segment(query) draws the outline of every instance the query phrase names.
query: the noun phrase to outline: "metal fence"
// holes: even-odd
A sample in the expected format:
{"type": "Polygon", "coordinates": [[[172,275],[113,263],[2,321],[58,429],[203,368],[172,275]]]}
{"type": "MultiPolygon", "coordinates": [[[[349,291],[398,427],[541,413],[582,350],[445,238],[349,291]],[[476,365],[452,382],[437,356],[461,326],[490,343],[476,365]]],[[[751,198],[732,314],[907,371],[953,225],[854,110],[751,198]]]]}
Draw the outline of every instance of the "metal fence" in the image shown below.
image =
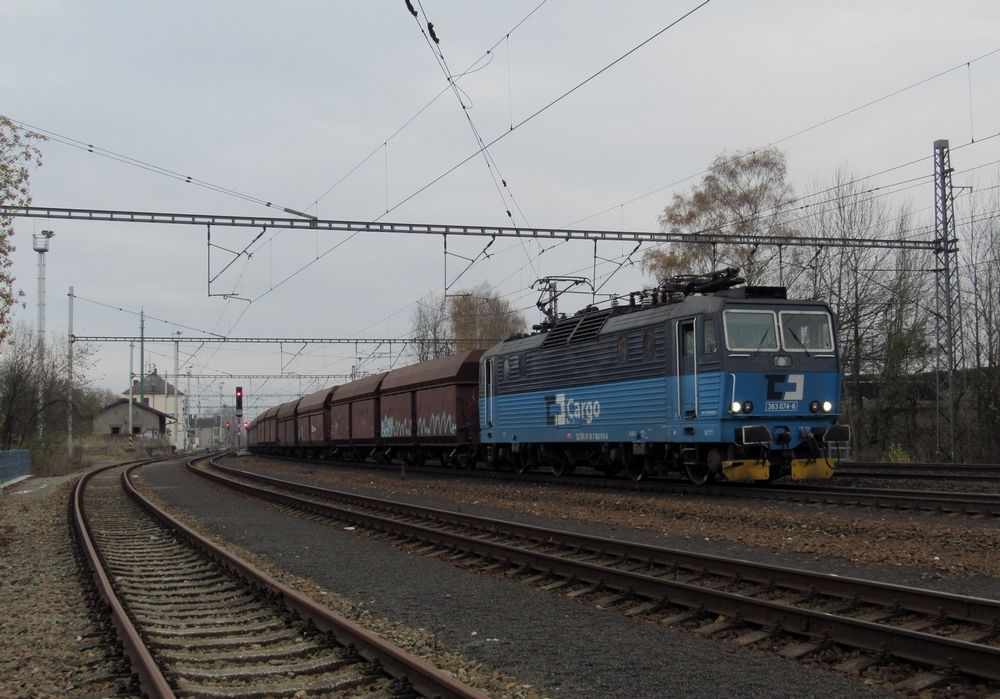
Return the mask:
{"type": "Polygon", "coordinates": [[[8,482],[23,476],[29,475],[31,471],[31,458],[29,450],[9,450],[7,451],[0,451],[0,485],[8,482]]]}

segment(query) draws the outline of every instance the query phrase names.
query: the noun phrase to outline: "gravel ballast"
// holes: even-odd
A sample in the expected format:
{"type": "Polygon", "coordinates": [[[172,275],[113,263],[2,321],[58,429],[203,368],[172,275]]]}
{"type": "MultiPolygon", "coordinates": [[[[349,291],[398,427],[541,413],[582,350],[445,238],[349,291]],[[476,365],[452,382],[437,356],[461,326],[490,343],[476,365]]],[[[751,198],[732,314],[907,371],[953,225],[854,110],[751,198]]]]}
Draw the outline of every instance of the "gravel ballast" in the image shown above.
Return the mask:
{"type": "Polygon", "coordinates": [[[431,635],[436,645],[511,675],[547,696],[604,697],[720,696],[757,697],[850,697],[883,694],[841,677],[814,671],[767,653],[745,649],[639,621],[489,575],[478,575],[433,558],[419,556],[329,523],[319,523],[283,513],[273,507],[233,493],[191,475],[177,465],[156,465],[144,468],[141,480],[160,500],[198,520],[206,530],[315,583],[318,587],[344,598],[354,608],[431,635]]]}
{"type": "Polygon", "coordinates": [[[29,479],[4,488],[0,496],[0,588],[3,602],[0,617],[0,697],[113,696],[130,688],[120,657],[113,650],[113,636],[102,618],[91,612],[86,601],[92,590],[77,567],[72,536],[68,521],[68,503],[76,475],[29,479]]]}

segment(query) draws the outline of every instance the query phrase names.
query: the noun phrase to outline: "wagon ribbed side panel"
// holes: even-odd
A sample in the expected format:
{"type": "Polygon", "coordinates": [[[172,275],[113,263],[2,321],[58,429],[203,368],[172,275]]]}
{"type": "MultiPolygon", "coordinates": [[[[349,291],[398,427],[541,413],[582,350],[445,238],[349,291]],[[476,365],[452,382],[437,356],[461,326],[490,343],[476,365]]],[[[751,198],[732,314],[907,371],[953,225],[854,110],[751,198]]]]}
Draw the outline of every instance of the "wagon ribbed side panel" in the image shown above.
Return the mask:
{"type": "Polygon", "coordinates": [[[390,395],[382,395],[380,402],[380,434],[382,438],[396,442],[404,442],[409,443],[413,441],[412,392],[407,391],[390,395]]]}
{"type": "Polygon", "coordinates": [[[331,428],[331,440],[335,443],[347,443],[350,439],[350,403],[332,405],[329,411],[331,428]]]}

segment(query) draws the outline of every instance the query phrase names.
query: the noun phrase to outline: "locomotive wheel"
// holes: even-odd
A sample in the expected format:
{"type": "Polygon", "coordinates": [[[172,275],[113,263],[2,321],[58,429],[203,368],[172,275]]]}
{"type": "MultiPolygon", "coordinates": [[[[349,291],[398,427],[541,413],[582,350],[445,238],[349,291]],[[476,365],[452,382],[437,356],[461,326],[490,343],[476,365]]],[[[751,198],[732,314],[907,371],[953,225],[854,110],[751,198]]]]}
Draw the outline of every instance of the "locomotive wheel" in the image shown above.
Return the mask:
{"type": "Polygon", "coordinates": [[[532,464],[527,455],[525,454],[516,454],[511,468],[518,474],[527,474],[532,468],[532,464]]]}
{"type": "Polygon", "coordinates": [[[707,464],[694,462],[689,462],[685,464],[685,472],[690,482],[699,486],[705,484],[714,478],[714,474],[709,469],[707,464]]]}
{"type": "Polygon", "coordinates": [[[638,458],[634,457],[629,460],[625,469],[625,473],[630,480],[637,482],[644,480],[647,477],[645,461],[643,458],[638,458]]]}
{"type": "Polygon", "coordinates": [[[567,460],[559,459],[552,463],[551,468],[554,475],[559,478],[571,476],[575,470],[575,464],[565,461],[567,460]]]}

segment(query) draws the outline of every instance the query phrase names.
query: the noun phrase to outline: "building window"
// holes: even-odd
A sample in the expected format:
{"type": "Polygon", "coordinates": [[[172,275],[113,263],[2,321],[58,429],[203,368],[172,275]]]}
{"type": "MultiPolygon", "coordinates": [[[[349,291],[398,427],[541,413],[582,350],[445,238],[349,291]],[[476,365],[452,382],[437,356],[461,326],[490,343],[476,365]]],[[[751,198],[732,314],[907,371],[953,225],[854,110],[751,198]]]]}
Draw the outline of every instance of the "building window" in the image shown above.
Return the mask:
{"type": "Polygon", "coordinates": [[[118,426],[112,426],[111,429],[111,435],[114,436],[118,436],[120,433],[120,427],[118,426]]]}

